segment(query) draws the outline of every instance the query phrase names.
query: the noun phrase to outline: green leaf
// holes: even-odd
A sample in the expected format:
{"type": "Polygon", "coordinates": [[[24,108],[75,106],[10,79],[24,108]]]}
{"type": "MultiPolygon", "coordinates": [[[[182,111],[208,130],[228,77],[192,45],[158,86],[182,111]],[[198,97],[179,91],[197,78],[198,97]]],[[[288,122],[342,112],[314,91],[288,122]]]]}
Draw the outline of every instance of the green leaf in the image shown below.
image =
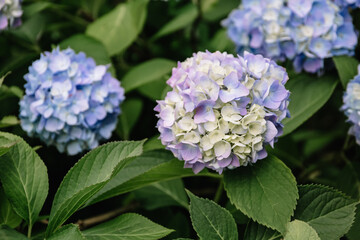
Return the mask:
{"type": "Polygon", "coordinates": [[[266,227],[262,225],[252,221],[250,221],[246,228],[245,233],[244,240],[278,240],[281,238],[281,234],[274,230],[266,227]]]}
{"type": "Polygon", "coordinates": [[[210,200],[197,197],[189,191],[187,191],[188,195],[190,199],[190,215],[193,226],[198,235],[200,239],[209,240],[219,240],[217,239],[229,240],[233,239],[234,240],[238,239],[238,235],[237,228],[235,221],[229,211],[210,200]]]}
{"type": "Polygon", "coordinates": [[[122,85],[127,93],[128,92],[144,85],[158,80],[163,77],[167,74],[171,72],[172,68],[176,66],[176,63],[173,61],[165,59],[159,59],[153,59],[143,63],[137,66],[132,69],[125,75],[121,81],[122,85]]]}
{"type": "Polygon", "coordinates": [[[15,86],[7,87],[6,85],[2,85],[0,88],[0,100],[7,99],[5,98],[13,97],[22,98],[23,94],[23,91],[19,88],[15,86]]]}
{"type": "Polygon", "coordinates": [[[1,131],[0,134],[0,156],[1,156],[8,152],[12,146],[13,147],[17,142],[21,141],[18,139],[10,139],[4,136],[1,136],[1,131]]]}
{"type": "Polygon", "coordinates": [[[47,232],[47,236],[56,230],[61,225],[76,211],[108,182],[118,170],[122,168],[128,163],[130,158],[140,155],[142,152],[143,141],[126,141],[122,142],[114,142],[103,145],[91,151],[82,158],[72,167],[64,178],[57,191],[52,205],[47,232]]]}
{"type": "Polygon", "coordinates": [[[14,228],[18,226],[21,222],[23,220],[15,213],[2,188],[0,188],[0,225],[4,224],[10,226],[8,227],[14,228]]]}
{"type": "Polygon", "coordinates": [[[347,233],[353,223],[355,215],[355,208],[357,203],[353,200],[347,197],[341,193],[329,187],[318,185],[305,185],[303,186],[299,186],[299,192],[300,198],[298,202],[294,217],[307,223],[314,228],[322,240],[327,240],[338,239],[347,233]]]}
{"type": "Polygon", "coordinates": [[[163,227],[140,215],[132,213],[128,213],[120,216],[112,220],[89,229],[83,232],[87,240],[105,240],[109,239],[130,240],[154,240],[159,239],[173,232],[173,230],[163,227]]]}
{"type": "Polygon", "coordinates": [[[185,191],[183,183],[180,179],[169,180],[171,181],[158,182],[150,185],[150,186],[139,189],[134,192],[136,197],[142,204],[147,210],[152,210],[160,207],[169,206],[181,206],[188,209],[188,200],[185,191]]]}
{"type": "Polygon", "coordinates": [[[159,138],[159,135],[156,135],[152,137],[145,142],[144,147],[144,151],[147,151],[159,149],[164,149],[165,147],[161,142],[159,138]]]}
{"type": "Polygon", "coordinates": [[[7,72],[6,74],[1,77],[0,78],[0,87],[1,87],[6,77],[10,74],[11,74],[11,72],[7,72]]]}
{"type": "Polygon", "coordinates": [[[146,11],[148,0],[132,0],[125,3],[118,4],[116,8],[92,23],[87,27],[86,34],[95,38],[102,42],[111,56],[119,53],[126,49],[136,39],[138,35],[141,31],[145,21],[146,15],[146,11]]]}
{"type": "Polygon", "coordinates": [[[138,88],[137,89],[141,94],[155,101],[161,99],[163,99],[163,93],[164,91],[167,87],[166,81],[169,79],[169,75],[167,74],[166,74],[158,80],[151,82],[141,86],[138,88]]]}
{"type": "Polygon", "coordinates": [[[0,132],[0,136],[18,142],[8,150],[5,154],[0,157],[0,178],[6,195],[16,213],[25,220],[31,228],[37,219],[40,211],[41,210],[48,193],[48,187],[49,189],[47,170],[43,162],[33,149],[23,140],[20,137],[7,133],[0,132]]]}
{"type": "Polygon", "coordinates": [[[157,182],[185,177],[198,176],[210,176],[219,177],[219,174],[210,174],[205,170],[195,176],[191,169],[184,169],[184,163],[173,157],[171,153],[167,151],[161,151],[156,151],[143,152],[145,153],[130,163],[123,169],[102,189],[86,204],[88,205],[122,194],[126,193],[157,182]]]}
{"type": "Polygon", "coordinates": [[[333,60],[337,69],[341,82],[344,88],[346,88],[348,82],[355,77],[358,73],[358,68],[359,62],[355,58],[348,56],[343,55],[345,56],[339,56],[333,57],[333,60]]]}
{"type": "Polygon", "coordinates": [[[305,222],[299,220],[295,220],[287,224],[287,231],[285,235],[284,236],[284,240],[305,240],[303,239],[310,240],[320,240],[320,239],[317,233],[310,225],[305,222]]]}
{"type": "Polygon", "coordinates": [[[16,231],[5,225],[0,225],[0,239],[3,240],[28,240],[28,238],[22,234],[16,231]]]}
{"type": "Polygon", "coordinates": [[[15,116],[7,116],[3,117],[0,121],[0,128],[3,128],[13,126],[20,124],[20,123],[19,119],[15,116]]]}
{"type": "Polygon", "coordinates": [[[260,160],[252,166],[242,167],[235,170],[226,171],[224,177],[224,187],[231,202],[243,213],[259,223],[283,233],[287,224],[290,220],[296,205],[296,199],[298,199],[298,194],[295,177],[292,174],[290,169],[281,161],[275,157],[271,155],[265,159],[260,160]]]}
{"type": "Polygon", "coordinates": [[[24,15],[23,17],[27,18],[32,16],[52,6],[53,6],[53,4],[49,2],[36,2],[29,5],[23,6],[24,15]]]}
{"type": "Polygon", "coordinates": [[[230,203],[232,202],[228,201],[225,206],[226,209],[231,213],[234,218],[236,223],[239,224],[247,224],[249,222],[249,218],[245,215],[232,204],[230,203]]]}
{"type": "Polygon", "coordinates": [[[127,99],[121,106],[122,113],[119,115],[119,119],[118,124],[116,129],[116,133],[123,139],[129,139],[130,134],[133,128],[137,122],[142,112],[143,107],[143,103],[141,99],[135,98],[131,99],[127,99]]]}
{"type": "Polygon", "coordinates": [[[46,17],[42,14],[38,13],[33,15],[27,20],[18,28],[16,29],[10,30],[11,33],[20,38],[22,38],[18,41],[26,40],[25,41],[32,43],[36,43],[41,37],[45,29],[47,21],[46,17]]]}
{"type": "MultiPolygon", "coordinates": [[[[111,64],[112,63],[108,53],[106,49],[103,44],[99,41],[89,36],[82,34],[76,34],[78,35],[74,35],[69,38],[62,41],[59,45],[61,49],[65,49],[69,47],[73,49],[74,51],[79,52],[83,52],[88,56],[86,57],[91,57],[95,59],[96,64],[101,65],[111,64]]],[[[115,69],[111,66],[109,70],[112,74],[112,76],[116,77],[115,69]]]]}
{"type": "Polygon", "coordinates": [[[198,15],[198,11],[197,7],[193,4],[188,4],[179,11],[180,13],[175,18],[171,20],[160,29],[152,38],[152,40],[155,40],[159,38],[179,30],[184,28],[190,25],[196,19],[198,15]]]}
{"type": "Polygon", "coordinates": [[[66,239],[73,240],[86,240],[80,231],[78,226],[73,224],[69,224],[67,225],[62,227],[54,234],[47,238],[49,240],[62,240],[66,239]]]}
{"type": "Polygon", "coordinates": [[[211,4],[213,5],[207,9],[204,9],[203,18],[208,21],[215,22],[220,22],[218,21],[226,17],[232,10],[233,10],[239,6],[239,1],[229,0],[217,0],[215,4],[211,4]]]}
{"type": "Polygon", "coordinates": [[[234,51],[235,47],[233,42],[228,37],[226,29],[220,29],[214,36],[210,42],[209,43],[209,50],[212,51],[226,51],[230,52],[234,51]]]}
{"type": "Polygon", "coordinates": [[[331,96],[338,82],[336,78],[332,76],[325,76],[317,79],[308,75],[302,74],[295,77],[297,78],[290,79],[288,83],[286,84],[286,88],[291,91],[289,109],[291,117],[284,119],[283,123],[284,125],[284,132],[283,136],[293,131],[308,119],[320,109],[328,100],[331,96]]]}
{"type": "Polygon", "coordinates": [[[357,204],[356,208],[355,219],[351,227],[351,228],[346,235],[349,239],[350,240],[358,240],[359,235],[360,231],[360,204],[357,204]]]}

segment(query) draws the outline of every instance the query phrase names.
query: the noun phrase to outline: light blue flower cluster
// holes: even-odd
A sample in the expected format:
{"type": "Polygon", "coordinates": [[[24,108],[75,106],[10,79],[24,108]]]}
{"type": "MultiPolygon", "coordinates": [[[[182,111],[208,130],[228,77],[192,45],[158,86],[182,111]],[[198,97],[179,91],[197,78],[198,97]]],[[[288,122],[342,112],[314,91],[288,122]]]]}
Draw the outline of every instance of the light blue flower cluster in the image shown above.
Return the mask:
{"type": "Polygon", "coordinates": [[[339,5],[337,6],[346,7],[354,8],[356,7],[360,7],[360,0],[334,0],[335,4],[339,5]]]}
{"type": "Polygon", "coordinates": [[[173,69],[171,78],[167,82],[173,89],[167,93],[165,100],[159,101],[155,109],[158,113],[159,120],[157,125],[162,143],[179,159],[185,161],[185,168],[192,168],[196,174],[205,167],[215,170],[220,173],[226,168],[231,169],[241,166],[245,166],[267,156],[265,148],[266,143],[272,145],[282,133],[283,126],[280,121],[289,116],[287,108],[288,104],[289,91],[285,89],[284,85],[289,78],[285,70],[274,62],[259,55],[255,55],[245,52],[244,58],[225,53],[198,52],[182,63],[178,63],[178,67],[173,69]]]}
{"type": "Polygon", "coordinates": [[[356,141],[360,146],[360,64],[358,67],[358,75],[348,83],[346,90],[343,97],[343,101],[344,103],[341,109],[342,110],[343,110],[345,114],[348,118],[348,122],[350,122],[352,126],[351,126],[348,133],[356,137],[356,141]]]}
{"type": "Polygon", "coordinates": [[[115,129],[117,121],[117,117],[120,113],[120,104],[124,99],[124,90],[117,79],[113,78],[107,70],[109,66],[97,65],[92,58],[87,58],[85,54],[81,52],[77,54],[70,48],[62,51],[58,48],[50,52],[46,52],[36,61],[29,68],[29,72],[24,77],[27,82],[25,85],[26,94],[20,102],[20,112],[21,126],[29,135],[38,137],[48,145],[55,145],[60,152],[65,152],[70,155],[74,155],[84,150],[95,148],[102,140],[110,138],[113,130],[115,129]]]}
{"type": "Polygon", "coordinates": [[[23,12],[20,4],[21,0],[0,0],[0,31],[8,28],[9,27],[15,27],[20,25],[21,23],[21,17],[23,12]]]}
{"type": "Polygon", "coordinates": [[[321,73],[324,66],[324,59],[339,55],[353,55],[355,47],[357,43],[357,35],[355,32],[351,17],[347,9],[339,7],[330,0],[243,0],[240,8],[232,11],[228,18],[221,23],[228,28],[228,35],[236,45],[239,54],[242,54],[244,50],[259,54],[277,61],[292,60],[295,69],[298,73],[303,70],[313,73],[321,73]]]}

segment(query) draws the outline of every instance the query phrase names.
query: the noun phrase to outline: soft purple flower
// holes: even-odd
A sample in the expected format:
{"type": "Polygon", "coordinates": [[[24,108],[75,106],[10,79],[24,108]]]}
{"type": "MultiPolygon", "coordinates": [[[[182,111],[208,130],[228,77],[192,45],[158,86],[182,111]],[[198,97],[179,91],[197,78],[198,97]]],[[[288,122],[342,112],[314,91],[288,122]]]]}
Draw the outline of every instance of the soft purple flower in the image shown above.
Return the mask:
{"type": "Polygon", "coordinates": [[[70,155],[74,155],[87,149],[91,149],[97,147],[99,142],[110,138],[112,131],[116,128],[117,117],[120,113],[119,105],[124,99],[124,91],[120,84],[107,70],[108,67],[103,65],[96,66],[95,61],[91,58],[87,58],[84,53],[76,54],[72,49],[68,49],[61,51],[57,48],[50,52],[46,52],[29,67],[29,72],[24,77],[26,81],[25,88],[26,95],[20,102],[20,116],[22,128],[31,136],[38,137],[48,145],[55,145],[60,152],[65,152],[70,155]]]}
{"type": "MultiPolygon", "coordinates": [[[[159,101],[155,109],[159,118],[157,125],[160,135],[161,142],[179,159],[185,162],[184,167],[193,169],[196,174],[205,167],[215,170],[221,174],[226,169],[230,169],[251,164],[267,156],[265,145],[270,144],[272,147],[276,140],[282,133],[282,127],[281,120],[289,116],[287,108],[288,104],[289,91],[284,86],[288,79],[285,69],[279,66],[275,62],[258,55],[245,52],[244,57],[238,57],[225,53],[198,52],[174,68],[171,76],[167,83],[172,87],[172,91],[168,92],[164,100],[159,101]]],[[[271,3],[277,5],[276,1],[271,3]]]]}

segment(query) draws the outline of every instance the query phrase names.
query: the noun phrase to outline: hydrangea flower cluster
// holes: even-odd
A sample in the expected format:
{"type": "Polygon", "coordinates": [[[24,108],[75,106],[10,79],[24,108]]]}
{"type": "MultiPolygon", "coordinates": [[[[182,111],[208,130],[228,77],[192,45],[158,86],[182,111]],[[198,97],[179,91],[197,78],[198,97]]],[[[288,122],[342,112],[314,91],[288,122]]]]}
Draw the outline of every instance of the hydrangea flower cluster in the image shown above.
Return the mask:
{"type": "Polygon", "coordinates": [[[348,123],[349,121],[352,125],[349,130],[349,134],[350,134],[356,137],[356,141],[360,146],[360,64],[358,67],[358,75],[348,83],[346,90],[343,97],[343,101],[344,103],[341,109],[342,110],[343,110],[345,114],[348,118],[348,123]]]}
{"type": "Polygon", "coordinates": [[[21,0],[0,0],[0,31],[5,29],[9,27],[15,27],[20,25],[21,23],[21,17],[23,12],[20,4],[21,0]]]}
{"type": "Polygon", "coordinates": [[[217,52],[213,53],[207,52],[198,52],[173,69],[171,78],[166,83],[172,87],[172,91],[167,93],[165,100],[159,101],[155,109],[158,113],[159,120],[157,125],[162,143],[179,159],[185,161],[185,168],[192,168],[196,174],[205,167],[215,170],[220,173],[226,168],[231,169],[241,166],[245,166],[267,156],[264,146],[269,143],[272,147],[276,140],[282,133],[283,126],[280,121],[289,116],[287,108],[288,104],[289,91],[285,89],[284,84],[288,81],[288,76],[284,68],[278,66],[275,62],[261,56],[245,52],[244,57],[235,57],[230,54],[217,52]]]}
{"type": "Polygon", "coordinates": [[[120,113],[120,104],[124,99],[124,90],[117,79],[113,78],[107,70],[109,66],[101,65],[96,65],[95,61],[91,58],[87,58],[83,52],[76,54],[71,48],[61,51],[57,48],[50,52],[46,52],[36,61],[29,68],[29,72],[24,77],[27,82],[25,85],[26,94],[20,102],[20,112],[21,126],[29,135],[38,137],[48,145],[55,145],[60,152],[65,152],[70,155],[74,155],[84,150],[95,148],[102,140],[110,138],[113,130],[115,129],[117,121],[117,117],[120,113]]]}
{"type": "Polygon", "coordinates": [[[334,0],[335,4],[337,4],[339,6],[344,7],[348,7],[352,8],[356,7],[360,7],[360,0],[334,0]]]}
{"type": "Polygon", "coordinates": [[[232,11],[228,18],[221,23],[228,28],[228,35],[237,46],[238,53],[242,54],[244,50],[259,54],[277,61],[292,60],[294,67],[297,72],[304,70],[311,73],[321,73],[324,66],[324,59],[339,55],[353,55],[355,47],[357,43],[357,36],[355,32],[351,17],[347,9],[338,6],[330,0],[243,0],[240,8],[232,11]]]}

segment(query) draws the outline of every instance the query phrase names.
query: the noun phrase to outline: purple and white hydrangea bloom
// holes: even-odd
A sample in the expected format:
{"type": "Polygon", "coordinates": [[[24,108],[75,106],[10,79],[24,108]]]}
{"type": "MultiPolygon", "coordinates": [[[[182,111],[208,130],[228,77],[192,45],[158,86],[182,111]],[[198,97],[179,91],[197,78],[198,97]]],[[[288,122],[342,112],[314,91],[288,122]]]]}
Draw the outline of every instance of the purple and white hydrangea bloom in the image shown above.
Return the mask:
{"type": "Polygon", "coordinates": [[[20,102],[20,116],[22,128],[31,136],[38,137],[48,145],[55,145],[60,152],[65,152],[70,155],[74,155],[88,149],[96,148],[101,140],[110,139],[112,132],[116,128],[117,118],[121,111],[119,105],[124,99],[124,90],[117,79],[113,78],[108,71],[108,66],[102,65],[96,65],[95,61],[91,58],[87,58],[83,51],[77,54],[70,48],[61,51],[57,48],[50,52],[46,52],[29,67],[29,71],[24,77],[26,81],[25,88],[26,94],[20,102]]]}
{"type": "Polygon", "coordinates": [[[287,109],[289,93],[284,86],[288,79],[288,75],[283,67],[278,66],[275,62],[261,56],[245,52],[244,57],[235,57],[230,54],[217,52],[213,53],[207,52],[198,52],[173,69],[171,78],[166,83],[172,87],[172,91],[168,92],[164,100],[159,101],[155,109],[158,113],[159,120],[157,125],[162,143],[179,159],[185,161],[185,168],[192,168],[196,174],[205,167],[215,170],[220,173],[225,169],[231,169],[253,163],[268,156],[265,149],[266,144],[272,145],[282,133],[283,126],[280,122],[290,114],[287,109]]]}
{"type": "Polygon", "coordinates": [[[348,122],[350,122],[352,126],[351,126],[349,130],[349,134],[354,136],[356,137],[356,141],[360,146],[360,64],[358,67],[358,75],[348,83],[346,90],[343,97],[343,103],[344,103],[341,109],[345,114],[348,118],[348,122]]]}
{"type": "Polygon", "coordinates": [[[244,50],[270,58],[276,61],[284,61],[288,59],[292,60],[295,69],[298,73],[303,70],[313,73],[321,73],[324,66],[324,59],[339,55],[353,55],[355,47],[357,43],[357,35],[355,32],[351,17],[347,9],[337,6],[332,0],[243,0],[240,8],[232,11],[228,18],[221,23],[228,28],[228,36],[236,45],[239,54],[242,54],[244,50]]]}
{"type": "Polygon", "coordinates": [[[6,29],[10,27],[16,27],[20,25],[21,23],[21,17],[23,12],[21,8],[21,0],[0,0],[0,31],[6,29]]]}

